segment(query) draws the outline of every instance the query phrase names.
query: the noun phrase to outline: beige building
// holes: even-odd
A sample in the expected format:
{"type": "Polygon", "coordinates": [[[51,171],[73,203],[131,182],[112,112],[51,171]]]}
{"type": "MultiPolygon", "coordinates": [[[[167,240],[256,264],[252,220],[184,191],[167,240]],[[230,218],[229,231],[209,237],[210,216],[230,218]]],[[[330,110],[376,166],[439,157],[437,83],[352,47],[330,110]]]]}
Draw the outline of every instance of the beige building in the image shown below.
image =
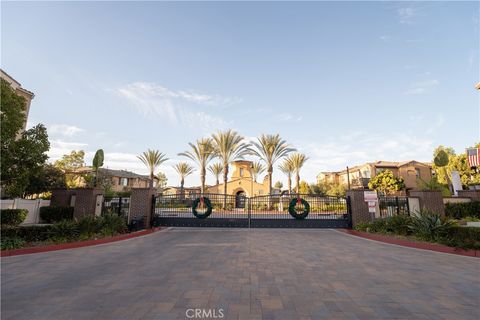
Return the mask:
{"type": "MultiPolygon", "coordinates": [[[[116,192],[126,192],[132,189],[137,188],[148,188],[150,179],[148,175],[140,175],[129,171],[123,170],[116,170],[104,168],[99,168],[99,179],[110,179],[111,185],[112,190],[116,192]]],[[[75,170],[74,174],[77,174],[76,183],[79,187],[85,187],[87,184],[84,177],[88,174],[94,174],[94,171],[92,167],[83,167],[75,170]]],[[[156,183],[154,180],[154,187],[156,183]]]]}
{"type": "Polygon", "coordinates": [[[26,113],[25,121],[22,128],[22,131],[25,131],[27,123],[31,101],[34,97],[34,93],[31,92],[23,88],[20,83],[0,68],[0,78],[3,79],[8,82],[18,95],[24,98],[25,98],[26,102],[25,115],[26,113]]]}
{"type": "Polygon", "coordinates": [[[335,172],[322,172],[317,175],[317,183],[325,182],[336,183],[347,185],[349,177],[351,188],[368,188],[368,182],[375,176],[386,169],[392,171],[395,176],[404,178],[406,190],[418,190],[420,187],[421,180],[427,182],[431,180],[432,176],[432,168],[430,164],[419,162],[414,160],[401,162],[379,161],[365,164],[349,168],[348,176],[346,170],[335,172]]]}
{"type": "MultiPolygon", "coordinates": [[[[230,172],[232,172],[231,176],[227,184],[227,194],[235,196],[246,196],[248,197],[262,195],[268,195],[269,189],[269,181],[267,176],[263,179],[262,183],[257,182],[252,179],[251,169],[252,163],[251,161],[242,160],[232,162],[229,167],[230,172]]],[[[224,183],[217,184],[219,185],[207,186],[205,188],[205,193],[224,194],[224,183]]],[[[168,187],[163,190],[163,195],[180,195],[180,187],[168,187]]],[[[185,187],[184,189],[185,195],[198,195],[200,192],[200,187],[185,187]]],[[[274,194],[279,192],[279,190],[274,189],[274,194]]]]}

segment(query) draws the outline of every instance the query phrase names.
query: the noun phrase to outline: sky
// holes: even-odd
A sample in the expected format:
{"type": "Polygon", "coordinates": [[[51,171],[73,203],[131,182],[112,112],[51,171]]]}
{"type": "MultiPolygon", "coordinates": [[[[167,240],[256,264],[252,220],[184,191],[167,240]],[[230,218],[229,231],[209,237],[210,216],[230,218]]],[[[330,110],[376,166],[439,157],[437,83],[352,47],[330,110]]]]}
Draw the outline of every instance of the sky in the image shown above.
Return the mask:
{"type": "MultiPolygon", "coordinates": [[[[451,146],[459,153],[480,140],[479,116],[480,92],[473,88],[480,79],[479,2],[142,2],[1,2],[1,67],[35,95],[28,119],[29,127],[41,122],[47,127],[51,145],[49,155],[52,162],[73,150],[85,149],[87,165],[99,147],[105,150],[105,167],[147,174],[147,168],[135,157],[149,148],[161,150],[170,159],[158,169],[167,175],[168,185],[179,186],[179,179],[171,165],[186,159],[176,155],[188,149],[188,143],[217,131],[232,128],[251,141],[262,134],[276,133],[310,158],[301,172],[302,179],[313,183],[318,172],[342,170],[346,167],[379,160],[400,161],[408,160],[431,161],[433,149],[439,145],[451,146]]],[[[200,185],[198,171],[186,179],[186,185],[200,185]]],[[[285,177],[275,168],[273,181],[286,181],[285,177]]],[[[210,174],[206,182],[212,184],[214,179],[210,174]]]]}

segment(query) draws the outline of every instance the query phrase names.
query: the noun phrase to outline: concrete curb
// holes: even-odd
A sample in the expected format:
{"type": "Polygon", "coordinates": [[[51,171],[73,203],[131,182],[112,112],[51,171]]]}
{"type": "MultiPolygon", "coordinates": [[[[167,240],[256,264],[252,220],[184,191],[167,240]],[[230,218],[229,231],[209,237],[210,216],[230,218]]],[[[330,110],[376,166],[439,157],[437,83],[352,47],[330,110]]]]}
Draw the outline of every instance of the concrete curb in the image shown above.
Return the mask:
{"type": "Polygon", "coordinates": [[[116,236],[103,238],[94,240],[90,240],[82,241],[60,244],[37,247],[24,248],[8,250],[4,250],[0,252],[0,257],[5,257],[21,255],[37,253],[55,251],[61,250],[78,248],[97,245],[111,243],[134,238],[150,234],[157,231],[162,230],[162,228],[157,227],[151,229],[134,232],[128,234],[124,234],[116,236]]]}

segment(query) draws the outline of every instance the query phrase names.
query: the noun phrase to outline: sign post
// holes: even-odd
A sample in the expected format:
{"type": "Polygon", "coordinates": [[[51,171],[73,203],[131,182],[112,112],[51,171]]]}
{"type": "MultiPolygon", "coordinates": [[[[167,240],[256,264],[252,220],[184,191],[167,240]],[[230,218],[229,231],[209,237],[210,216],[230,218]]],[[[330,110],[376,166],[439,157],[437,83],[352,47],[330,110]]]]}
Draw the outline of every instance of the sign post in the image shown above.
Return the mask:
{"type": "Polygon", "coordinates": [[[369,213],[372,213],[375,218],[379,217],[379,207],[377,210],[378,204],[378,195],[376,191],[364,191],[364,201],[368,203],[368,207],[369,213]]]}

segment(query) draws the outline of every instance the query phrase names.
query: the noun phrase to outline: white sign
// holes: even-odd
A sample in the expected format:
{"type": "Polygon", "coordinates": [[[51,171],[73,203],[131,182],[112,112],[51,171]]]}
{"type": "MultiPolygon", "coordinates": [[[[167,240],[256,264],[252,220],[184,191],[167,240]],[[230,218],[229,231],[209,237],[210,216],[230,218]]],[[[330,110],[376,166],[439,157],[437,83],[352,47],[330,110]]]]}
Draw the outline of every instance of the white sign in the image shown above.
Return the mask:
{"type": "Polygon", "coordinates": [[[457,196],[458,194],[457,190],[463,190],[461,181],[460,176],[458,171],[452,171],[451,173],[453,189],[454,191],[454,195],[457,196]]]}
{"type": "Polygon", "coordinates": [[[378,196],[376,191],[364,191],[364,201],[367,202],[378,202],[378,196]]]}

